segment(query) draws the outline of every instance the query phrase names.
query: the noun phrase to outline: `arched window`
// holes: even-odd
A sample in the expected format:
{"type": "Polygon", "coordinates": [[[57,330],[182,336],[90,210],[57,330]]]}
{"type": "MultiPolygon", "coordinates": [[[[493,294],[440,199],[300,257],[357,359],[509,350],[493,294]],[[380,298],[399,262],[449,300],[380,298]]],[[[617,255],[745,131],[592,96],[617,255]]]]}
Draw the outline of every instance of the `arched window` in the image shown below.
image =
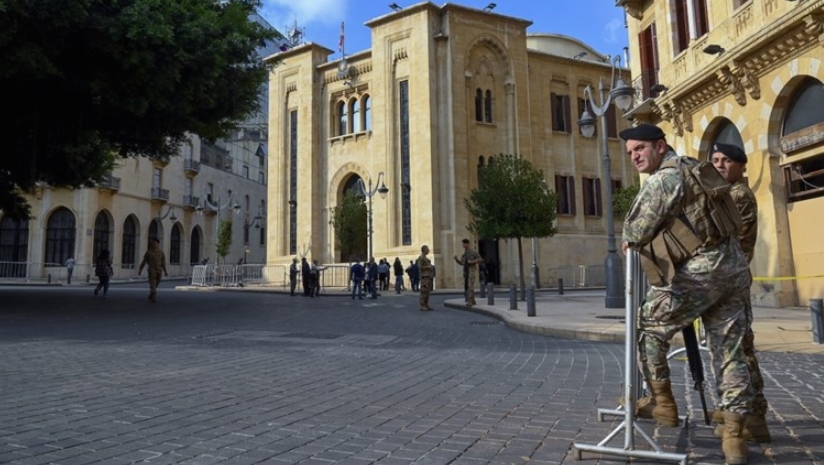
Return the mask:
{"type": "Polygon", "coordinates": [[[57,264],[61,266],[65,263],[68,258],[72,258],[74,254],[76,226],[74,214],[65,207],[60,207],[51,214],[47,223],[45,262],[48,264],[57,264]]]}
{"type": "Polygon", "coordinates": [[[819,136],[824,130],[824,84],[817,79],[807,78],[800,86],[793,97],[784,120],[781,142],[782,149],[791,163],[784,166],[785,183],[787,190],[788,201],[798,201],[824,196],[824,142],[819,136]],[[801,152],[803,156],[793,159],[801,152]]]}
{"type": "Polygon", "coordinates": [[[190,261],[191,265],[196,265],[200,264],[201,260],[201,232],[199,227],[195,227],[191,232],[190,249],[190,261]]]}
{"type": "Polygon", "coordinates": [[[483,121],[483,96],[482,89],[478,88],[475,95],[475,121],[483,121]]]}
{"type": "Polygon", "coordinates": [[[363,130],[367,131],[371,130],[372,126],[371,125],[371,99],[369,95],[365,95],[362,99],[363,100],[362,104],[363,110],[363,121],[364,119],[363,130]]]}
{"type": "MultiPolygon", "coordinates": [[[[0,262],[27,262],[27,257],[29,226],[29,220],[13,220],[5,215],[0,222],[0,262]]],[[[9,270],[5,270],[5,267],[0,267],[0,277],[18,276],[18,270],[25,277],[25,266],[21,265],[20,269],[13,267],[9,270]]]]}
{"type": "Polygon", "coordinates": [[[350,102],[350,113],[352,125],[352,132],[356,133],[361,131],[360,108],[360,102],[356,99],[352,99],[350,102]]]}
{"type": "Polygon", "coordinates": [[[339,124],[338,125],[338,135],[343,135],[347,134],[348,123],[347,106],[345,102],[339,102],[337,107],[338,109],[339,124]]]}
{"type": "Polygon", "coordinates": [[[94,230],[93,259],[99,256],[100,252],[104,250],[111,251],[110,245],[111,227],[108,216],[102,211],[97,214],[95,221],[94,230]]]}
{"type": "Polygon", "coordinates": [[[173,227],[171,232],[170,245],[170,251],[169,260],[170,264],[174,264],[179,265],[181,262],[181,250],[182,232],[182,228],[180,224],[176,223],[173,227]]]}
{"type": "Polygon", "coordinates": [[[492,123],[492,95],[491,90],[487,90],[485,94],[484,105],[484,121],[488,123],[492,123]]]}
{"type": "Polygon", "coordinates": [[[121,263],[125,266],[134,266],[136,263],[137,233],[138,229],[134,217],[130,216],[124,220],[123,231],[121,257],[121,263]]]}
{"type": "Polygon", "coordinates": [[[783,133],[783,137],[816,124],[824,122],[824,92],[824,85],[819,81],[815,79],[809,78],[797,92],[790,107],[784,122],[783,133]]]}
{"type": "Polygon", "coordinates": [[[160,242],[162,248],[163,242],[163,232],[162,225],[160,221],[155,219],[150,222],[148,239],[147,244],[147,248],[150,244],[148,241],[150,241],[154,238],[157,238],[160,242]]]}

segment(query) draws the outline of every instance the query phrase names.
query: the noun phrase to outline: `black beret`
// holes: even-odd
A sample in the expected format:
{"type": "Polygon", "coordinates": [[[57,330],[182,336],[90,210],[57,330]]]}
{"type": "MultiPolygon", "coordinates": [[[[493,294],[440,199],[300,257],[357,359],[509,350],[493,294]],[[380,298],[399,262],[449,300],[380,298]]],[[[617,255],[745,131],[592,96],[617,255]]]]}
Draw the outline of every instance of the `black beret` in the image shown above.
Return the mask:
{"type": "Polygon", "coordinates": [[[633,140],[651,141],[661,139],[665,139],[665,134],[660,128],[654,125],[646,123],[642,123],[634,127],[621,131],[619,135],[624,141],[633,140]]]}
{"type": "Polygon", "coordinates": [[[739,147],[735,145],[719,143],[715,143],[712,147],[712,153],[721,153],[731,160],[742,163],[746,164],[748,160],[746,155],[744,151],[739,147]]]}
{"type": "Polygon", "coordinates": [[[463,243],[467,244],[471,242],[468,239],[464,238],[463,240],[462,238],[462,243],[463,243]]]}

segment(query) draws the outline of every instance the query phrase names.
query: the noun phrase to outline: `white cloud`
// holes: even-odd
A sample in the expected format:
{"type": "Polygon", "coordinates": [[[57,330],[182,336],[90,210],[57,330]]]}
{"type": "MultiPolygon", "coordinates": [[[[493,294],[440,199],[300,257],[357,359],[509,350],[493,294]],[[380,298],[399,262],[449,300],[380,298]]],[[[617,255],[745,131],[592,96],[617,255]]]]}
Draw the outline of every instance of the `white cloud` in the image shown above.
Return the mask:
{"type": "Polygon", "coordinates": [[[306,1],[284,0],[264,0],[260,13],[270,24],[281,32],[285,32],[286,26],[292,26],[296,20],[299,26],[304,27],[316,24],[325,26],[339,24],[345,17],[347,6],[347,0],[316,0],[306,1]]]}
{"type": "Polygon", "coordinates": [[[613,44],[626,42],[627,38],[627,33],[624,24],[624,20],[621,18],[614,18],[608,22],[604,28],[604,39],[606,43],[613,44]]]}

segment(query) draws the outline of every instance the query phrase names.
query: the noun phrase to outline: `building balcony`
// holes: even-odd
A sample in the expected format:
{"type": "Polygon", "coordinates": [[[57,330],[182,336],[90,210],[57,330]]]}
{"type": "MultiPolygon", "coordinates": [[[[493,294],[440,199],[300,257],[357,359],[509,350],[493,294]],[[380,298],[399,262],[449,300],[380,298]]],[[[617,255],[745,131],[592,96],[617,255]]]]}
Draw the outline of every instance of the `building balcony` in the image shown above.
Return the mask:
{"type": "Polygon", "coordinates": [[[103,189],[115,192],[119,191],[121,187],[121,178],[110,175],[106,175],[108,176],[103,177],[97,185],[99,189],[103,190],[103,189]]]}
{"type": "Polygon", "coordinates": [[[168,202],[169,198],[169,190],[157,187],[153,187],[151,191],[151,198],[152,202],[164,204],[168,202]]]}
{"type": "Polygon", "coordinates": [[[187,176],[192,176],[196,175],[200,172],[201,162],[196,160],[190,159],[185,159],[184,162],[184,170],[187,176]]]}
{"type": "Polygon", "coordinates": [[[195,210],[198,206],[200,201],[199,197],[188,195],[183,195],[183,208],[187,210],[195,210]]]}

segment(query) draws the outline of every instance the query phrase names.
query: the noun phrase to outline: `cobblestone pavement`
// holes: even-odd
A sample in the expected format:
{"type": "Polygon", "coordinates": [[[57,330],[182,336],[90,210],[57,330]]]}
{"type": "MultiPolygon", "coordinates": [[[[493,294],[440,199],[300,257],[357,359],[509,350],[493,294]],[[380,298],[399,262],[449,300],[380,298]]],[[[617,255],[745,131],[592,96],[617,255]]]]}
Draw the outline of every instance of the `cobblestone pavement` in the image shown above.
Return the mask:
{"type": "MultiPolygon", "coordinates": [[[[434,312],[418,312],[416,295],[386,295],[375,301],[344,298],[307,298],[268,294],[190,293],[161,289],[159,303],[148,303],[145,286],[115,286],[107,299],[92,297],[90,288],[0,288],[0,464],[56,464],[65,465],[146,463],[151,464],[453,464],[457,465],[520,464],[625,463],[622,458],[586,454],[576,462],[572,442],[599,443],[616,424],[597,420],[596,407],[612,408],[621,392],[623,345],[563,339],[518,332],[479,314],[442,308],[440,296],[434,312]]],[[[751,444],[751,464],[824,464],[824,356],[764,353],[761,359],[772,409],[769,418],[775,440],[764,448],[751,444]]],[[[692,421],[687,428],[656,429],[645,423],[665,450],[690,453],[690,463],[724,463],[711,427],[692,421]]],[[[673,372],[680,408],[694,414],[698,402],[682,361],[674,361],[673,372]]]]}

